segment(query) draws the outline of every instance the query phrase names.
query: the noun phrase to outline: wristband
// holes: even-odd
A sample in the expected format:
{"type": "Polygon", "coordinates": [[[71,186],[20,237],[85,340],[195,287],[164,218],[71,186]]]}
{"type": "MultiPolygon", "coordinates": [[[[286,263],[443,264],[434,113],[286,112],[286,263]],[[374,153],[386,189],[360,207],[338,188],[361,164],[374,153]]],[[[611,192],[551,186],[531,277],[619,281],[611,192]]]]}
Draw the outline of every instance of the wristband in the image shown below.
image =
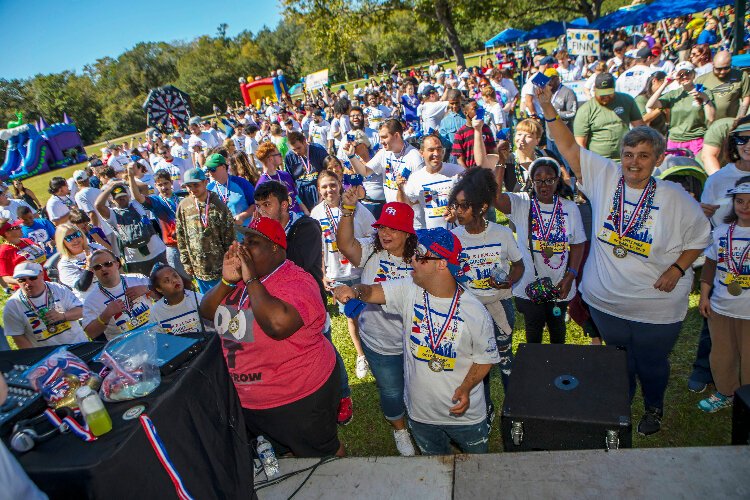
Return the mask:
{"type": "Polygon", "coordinates": [[[351,217],[355,214],[354,213],[353,211],[347,212],[346,213],[342,211],[341,213],[341,217],[351,217]]]}
{"type": "Polygon", "coordinates": [[[355,153],[356,154],[348,155],[346,156],[350,159],[354,159],[353,158],[358,155],[355,153]]]}
{"type": "Polygon", "coordinates": [[[107,323],[103,321],[100,315],[99,314],[96,318],[97,321],[102,325],[106,327],[107,325],[107,323]]]}
{"type": "Polygon", "coordinates": [[[669,266],[675,268],[680,272],[683,277],[685,276],[685,270],[683,270],[677,263],[673,263],[669,266]]]}
{"type": "Polygon", "coordinates": [[[356,207],[357,206],[346,205],[342,205],[342,209],[351,211],[355,211],[356,207]]]}
{"type": "Polygon", "coordinates": [[[249,279],[245,282],[246,289],[247,288],[249,288],[250,284],[253,282],[258,280],[258,277],[253,277],[249,279]]]}
{"type": "Polygon", "coordinates": [[[566,271],[567,272],[571,274],[577,279],[578,277],[578,271],[570,267],[568,267],[566,271]]]}
{"type": "Polygon", "coordinates": [[[559,117],[559,115],[554,115],[556,116],[552,119],[547,119],[545,116],[544,120],[545,122],[550,123],[555,122],[559,117]]]}
{"type": "Polygon", "coordinates": [[[227,281],[226,279],[222,277],[221,279],[221,283],[232,288],[235,288],[237,285],[236,281],[235,283],[227,281]]]}

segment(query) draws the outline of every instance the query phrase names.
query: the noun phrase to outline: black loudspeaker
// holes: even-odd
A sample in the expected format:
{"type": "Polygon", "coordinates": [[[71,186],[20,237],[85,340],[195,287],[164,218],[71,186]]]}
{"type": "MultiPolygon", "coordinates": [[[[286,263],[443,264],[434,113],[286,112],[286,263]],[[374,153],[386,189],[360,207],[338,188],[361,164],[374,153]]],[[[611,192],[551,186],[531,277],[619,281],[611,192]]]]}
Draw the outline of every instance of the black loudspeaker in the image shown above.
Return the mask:
{"type": "Polygon", "coordinates": [[[732,421],[732,445],[746,445],[750,444],[750,384],[743,386],[736,390],[734,397],[732,421]]]}
{"type": "Polygon", "coordinates": [[[505,451],[600,449],[630,448],[632,444],[632,430],[626,353],[616,347],[536,344],[521,344],[517,351],[508,385],[501,420],[502,437],[505,451]]]}

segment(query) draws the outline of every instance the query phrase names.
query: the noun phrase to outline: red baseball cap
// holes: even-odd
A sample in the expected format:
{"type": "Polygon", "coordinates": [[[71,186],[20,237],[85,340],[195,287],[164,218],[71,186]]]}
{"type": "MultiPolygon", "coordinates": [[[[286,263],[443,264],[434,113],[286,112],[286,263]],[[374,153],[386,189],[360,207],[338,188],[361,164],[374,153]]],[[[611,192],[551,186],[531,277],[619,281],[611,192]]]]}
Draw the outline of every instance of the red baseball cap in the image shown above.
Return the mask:
{"type": "Polygon", "coordinates": [[[266,217],[261,217],[259,218],[253,218],[248,227],[237,225],[235,225],[235,229],[240,232],[247,234],[257,234],[264,237],[274,243],[277,244],[286,250],[287,248],[287,241],[285,231],[279,222],[273,219],[266,217]]]}
{"type": "Polygon", "coordinates": [[[389,202],[384,205],[379,219],[371,226],[375,228],[382,226],[412,234],[416,234],[414,227],[414,210],[407,204],[399,202],[389,202]]]}
{"type": "Polygon", "coordinates": [[[655,46],[651,48],[651,55],[657,57],[661,56],[662,51],[661,47],[657,46],[655,46]]]}
{"type": "Polygon", "coordinates": [[[1,226],[0,227],[0,236],[4,236],[9,230],[14,228],[18,228],[24,223],[20,219],[12,222],[6,222],[1,226]]]}

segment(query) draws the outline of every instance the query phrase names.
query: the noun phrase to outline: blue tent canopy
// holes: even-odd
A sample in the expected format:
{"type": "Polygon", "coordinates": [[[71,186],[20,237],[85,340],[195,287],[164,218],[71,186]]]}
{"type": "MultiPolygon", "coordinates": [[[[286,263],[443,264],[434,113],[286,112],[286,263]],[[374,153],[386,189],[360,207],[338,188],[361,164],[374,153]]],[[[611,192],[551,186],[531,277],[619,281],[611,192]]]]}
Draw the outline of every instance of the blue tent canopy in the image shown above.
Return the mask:
{"type": "Polygon", "coordinates": [[[588,26],[587,18],[581,17],[566,23],[555,21],[549,21],[533,29],[524,35],[520,40],[525,41],[533,39],[544,39],[557,37],[565,33],[566,28],[584,28],[588,26]]]}
{"type": "Polygon", "coordinates": [[[491,48],[498,44],[505,44],[514,42],[522,37],[527,32],[513,28],[507,28],[496,35],[485,43],[485,47],[491,48]]]}
{"type": "Polygon", "coordinates": [[[592,23],[592,27],[601,30],[607,30],[627,26],[633,26],[703,11],[707,9],[713,9],[734,3],[733,0],[656,0],[650,4],[627,10],[621,9],[592,23]]]}

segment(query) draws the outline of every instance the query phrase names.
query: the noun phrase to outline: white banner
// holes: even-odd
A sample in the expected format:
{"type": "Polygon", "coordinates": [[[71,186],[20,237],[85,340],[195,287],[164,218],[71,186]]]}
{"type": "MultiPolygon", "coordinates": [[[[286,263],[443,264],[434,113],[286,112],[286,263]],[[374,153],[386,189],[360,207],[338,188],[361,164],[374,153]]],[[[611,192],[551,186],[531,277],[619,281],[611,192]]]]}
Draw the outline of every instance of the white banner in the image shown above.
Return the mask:
{"type": "Polygon", "coordinates": [[[308,75],[305,78],[305,86],[307,91],[315,90],[324,86],[329,83],[329,70],[325,69],[308,75]]]}
{"type": "Polygon", "coordinates": [[[582,29],[568,29],[566,33],[567,43],[567,47],[570,54],[576,56],[580,55],[587,56],[600,56],[600,34],[598,30],[582,29]]]}
{"type": "Polygon", "coordinates": [[[567,81],[562,84],[572,90],[573,90],[579,103],[582,103],[589,100],[584,91],[584,86],[587,80],[577,80],[575,81],[567,81]]]}

